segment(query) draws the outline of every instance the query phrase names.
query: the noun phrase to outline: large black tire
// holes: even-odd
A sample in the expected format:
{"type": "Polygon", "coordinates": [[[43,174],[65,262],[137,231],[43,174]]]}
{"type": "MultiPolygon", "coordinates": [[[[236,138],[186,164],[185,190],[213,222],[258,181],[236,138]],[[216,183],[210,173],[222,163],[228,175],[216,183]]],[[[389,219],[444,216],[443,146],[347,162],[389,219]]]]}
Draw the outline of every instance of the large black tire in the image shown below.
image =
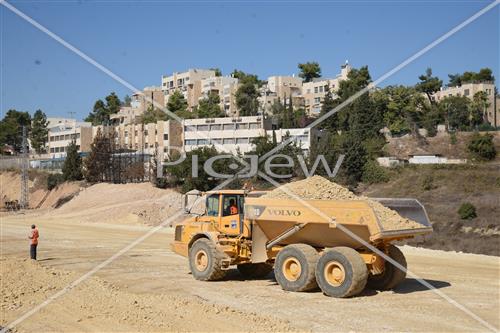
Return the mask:
{"type": "Polygon", "coordinates": [[[348,247],[336,247],[326,251],[319,259],[316,270],[316,279],[319,286],[325,295],[339,298],[350,297],[358,294],[362,292],[367,282],[368,274],[368,270],[364,261],[357,251],[348,247]]]}
{"type": "Polygon", "coordinates": [[[247,264],[243,264],[237,265],[237,268],[241,275],[248,279],[256,279],[266,277],[273,269],[272,265],[270,265],[266,263],[245,263],[247,264]]]}
{"type": "Polygon", "coordinates": [[[205,281],[221,280],[226,275],[226,271],[222,269],[222,264],[224,257],[224,253],[217,249],[214,243],[210,239],[202,238],[195,241],[191,248],[189,250],[189,259],[190,269],[195,279],[205,281]]]}
{"type": "Polygon", "coordinates": [[[284,290],[301,292],[305,291],[309,291],[318,287],[315,278],[315,272],[316,266],[319,256],[317,251],[312,247],[306,244],[293,244],[285,247],[279,252],[276,258],[274,267],[275,277],[277,281],[284,290]]]}
{"type": "Polygon", "coordinates": [[[383,273],[375,275],[370,275],[368,279],[368,287],[375,290],[390,290],[394,288],[406,278],[406,273],[407,263],[404,255],[399,248],[391,244],[388,250],[388,256],[406,269],[404,271],[398,268],[391,263],[387,261],[385,261],[383,273]]]}

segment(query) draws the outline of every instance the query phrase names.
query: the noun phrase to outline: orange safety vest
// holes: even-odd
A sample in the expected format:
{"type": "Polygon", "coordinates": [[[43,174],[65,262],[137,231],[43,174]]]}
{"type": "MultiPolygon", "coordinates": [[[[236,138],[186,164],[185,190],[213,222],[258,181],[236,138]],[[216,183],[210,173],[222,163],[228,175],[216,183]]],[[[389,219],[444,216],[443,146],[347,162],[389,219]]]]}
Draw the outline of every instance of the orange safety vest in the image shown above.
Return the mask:
{"type": "Polygon", "coordinates": [[[39,234],[38,229],[33,229],[29,237],[32,245],[37,245],[38,243],[39,234]]]}
{"type": "Polygon", "coordinates": [[[238,208],[235,206],[230,206],[230,214],[233,215],[238,214],[238,208]]]}

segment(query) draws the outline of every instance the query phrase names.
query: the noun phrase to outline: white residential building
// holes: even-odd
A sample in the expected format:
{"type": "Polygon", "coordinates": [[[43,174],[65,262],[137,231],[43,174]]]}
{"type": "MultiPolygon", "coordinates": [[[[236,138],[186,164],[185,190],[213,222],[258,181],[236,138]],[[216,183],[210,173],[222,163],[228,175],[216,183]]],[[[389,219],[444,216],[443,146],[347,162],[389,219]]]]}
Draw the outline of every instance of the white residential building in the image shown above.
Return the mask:
{"type": "Polygon", "coordinates": [[[336,78],[319,78],[315,79],[310,82],[303,83],[302,88],[302,94],[304,98],[304,102],[306,110],[309,115],[314,117],[319,116],[322,106],[324,98],[328,89],[332,92],[334,98],[336,98],[335,92],[338,91],[339,87],[340,81],[347,79],[348,75],[351,70],[351,66],[346,62],[346,64],[341,66],[341,73],[336,76],[336,78]]]}
{"type": "Polygon", "coordinates": [[[67,146],[74,140],[77,146],[79,152],[88,152],[90,149],[90,145],[92,141],[92,128],[91,123],[85,122],[78,122],[74,119],[56,118],[49,118],[50,120],[48,128],[48,153],[50,158],[65,158],[67,151],[67,146]]]}
{"type": "Polygon", "coordinates": [[[253,146],[251,143],[252,139],[266,135],[266,124],[264,118],[260,116],[251,116],[249,117],[236,117],[196,119],[184,120],[184,148],[187,153],[196,148],[204,146],[215,146],[216,149],[222,152],[226,152],[236,154],[237,152],[246,153],[252,150],[253,146]]]}

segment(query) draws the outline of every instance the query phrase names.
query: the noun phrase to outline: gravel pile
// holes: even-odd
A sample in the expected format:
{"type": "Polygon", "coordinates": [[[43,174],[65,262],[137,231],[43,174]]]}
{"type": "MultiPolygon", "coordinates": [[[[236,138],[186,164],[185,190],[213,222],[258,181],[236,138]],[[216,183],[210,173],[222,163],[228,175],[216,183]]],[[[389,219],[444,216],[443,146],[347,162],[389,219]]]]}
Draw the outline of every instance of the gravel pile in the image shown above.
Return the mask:
{"type": "MultiPolygon", "coordinates": [[[[397,212],[384,206],[378,202],[362,196],[357,196],[346,188],[330,181],[320,176],[313,176],[309,178],[284,185],[281,187],[293,193],[300,198],[308,200],[366,200],[375,212],[384,230],[414,229],[423,227],[419,223],[400,216],[397,212]]],[[[291,196],[277,188],[261,197],[263,198],[286,199],[292,199],[291,196]]]]}

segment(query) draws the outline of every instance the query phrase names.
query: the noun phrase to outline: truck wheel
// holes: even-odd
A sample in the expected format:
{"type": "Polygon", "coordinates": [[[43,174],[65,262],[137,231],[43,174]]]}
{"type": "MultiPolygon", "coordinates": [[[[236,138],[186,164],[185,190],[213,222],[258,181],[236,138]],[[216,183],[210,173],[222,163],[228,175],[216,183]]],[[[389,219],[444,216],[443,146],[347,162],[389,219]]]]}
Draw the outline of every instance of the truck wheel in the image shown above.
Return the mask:
{"type": "Polygon", "coordinates": [[[270,265],[266,263],[245,263],[247,264],[243,264],[237,265],[237,268],[241,275],[242,275],[246,278],[251,279],[258,278],[262,278],[266,276],[272,271],[273,267],[270,265]]]}
{"type": "Polygon", "coordinates": [[[275,277],[277,281],[284,290],[291,291],[308,291],[317,288],[317,284],[315,278],[315,272],[316,266],[319,256],[316,250],[311,246],[304,244],[293,244],[285,247],[279,252],[276,258],[274,267],[275,277]]]}
{"type": "MultiPolygon", "coordinates": [[[[380,274],[374,275],[370,275],[368,279],[368,287],[372,289],[379,290],[389,290],[394,288],[406,278],[406,271],[402,271],[391,263],[386,261],[384,265],[384,271],[380,274]]],[[[406,269],[407,267],[407,263],[404,255],[399,248],[393,245],[390,245],[388,253],[389,257],[391,258],[406,269]]]]}
{"type": "Polygon", "coordinates": [[[195,241],[191,248],[189,250],[189,259],[190,269],[195,279],[205,281],[221,280],[225,275],[226,271],[222,269],[222,261],[225,254],[218,250],[215,245],[210,239],[202,238],[195,241]]]}
{"type": "Polygon", "coordinates": [[[325,295],[340,298],[353,296],[359,294],[364,288],[367,282],[368,274],[368,270],[364,261],[357,251],[351,248],[345,247],[336,247],[325,252],[319,259],[316,270],[316,279],[319,286],[325,295]]]}

